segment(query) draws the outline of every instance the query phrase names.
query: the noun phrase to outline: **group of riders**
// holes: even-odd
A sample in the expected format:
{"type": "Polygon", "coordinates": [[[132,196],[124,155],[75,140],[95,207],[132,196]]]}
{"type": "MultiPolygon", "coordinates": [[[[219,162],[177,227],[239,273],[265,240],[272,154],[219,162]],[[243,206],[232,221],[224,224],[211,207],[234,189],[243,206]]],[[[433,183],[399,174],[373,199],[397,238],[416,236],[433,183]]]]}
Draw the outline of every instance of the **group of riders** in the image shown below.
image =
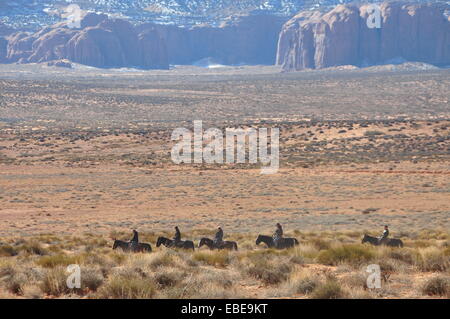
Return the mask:
{"type": "MultiPolygon", "coordinates": [[[[272,237],[273,237],[274,246],[277,247],[279,246],[279,242],[283,239],[283,229],[280,223],[277,223],[275,231],[272,237]]],[[[224,233],[221,227],[219,226],[216,232],[213,240],[215,247],[220,248],[223,246],[224,240],[223,242],[224,233]]],[[[178,226],[175,226],[175,234],[173,238],[173,242],[172,247],[179,247],[180,243],[182,243],[181,237],[181,233],[178,226]]],[[[130,248],[134,250],[138,246],[139,242],[139,236],[137,231],[133,229],[133,237],[130,242],[130,248]]],[[[378,237],[378,244],[382,244],[388,239],[389,233],[389,229],[386,224],[382,233],[380,237],[378,237]]]]}

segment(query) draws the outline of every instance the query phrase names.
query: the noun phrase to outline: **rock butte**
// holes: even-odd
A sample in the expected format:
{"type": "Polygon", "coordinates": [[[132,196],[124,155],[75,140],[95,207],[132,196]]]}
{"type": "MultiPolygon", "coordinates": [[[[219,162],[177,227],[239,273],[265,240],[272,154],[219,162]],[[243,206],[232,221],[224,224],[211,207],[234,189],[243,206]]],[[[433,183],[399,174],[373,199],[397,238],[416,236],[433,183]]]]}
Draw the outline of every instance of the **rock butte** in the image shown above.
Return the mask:
{"type": "Polygon", "coordinates": [[[277,55],[277,64],[282,66],[283,70],[288,71],[307,69],[316,69],[344,65],[354,65],[361,66],[390,63],[390,61],[400,60],[424,62],[436,65],[450,65],[450,21],[444,14],[445,8],[440,4],[412,4],[401,2],[385,2],[380,6],[381,12],[381,28],[368,28],[367,23],[369,5],[340,5],[329,12],[324,13],[317,11],[299,13],[285,24],[280,34],[277,55]]]}

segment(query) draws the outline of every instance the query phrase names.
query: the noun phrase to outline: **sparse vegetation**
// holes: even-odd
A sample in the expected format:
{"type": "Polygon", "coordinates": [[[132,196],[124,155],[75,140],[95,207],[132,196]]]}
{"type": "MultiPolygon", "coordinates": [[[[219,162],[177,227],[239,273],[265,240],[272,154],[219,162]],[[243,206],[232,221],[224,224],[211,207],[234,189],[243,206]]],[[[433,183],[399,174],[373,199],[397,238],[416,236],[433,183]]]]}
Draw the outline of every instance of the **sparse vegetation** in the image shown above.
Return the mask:
{"type": "MultiPolygon", "coordinates": [[[[44,248],[42,244],[35,246],[42,248],[46,255],[42,256],[29,250],[21,250],[21,254],[0,256],[0,289],[17,296],[28,298],[58,297],[117,298],[221,298],[250,297],[287,297],[329,299],[342,298],[370,298],[396,296],[396,289],[408,289],[410,297],[447,297],[449,288],[447,245],[441,240],[447,240],[447,232],[439,232],[434,235],[439,240],[428,240],[426,246],[422,239],[413,234],[405,240],[409,246],[402,248],[376,247],[358,244],[363,233],[323,232],[314,234],[295,231],[297,238],[317,237],[321,240],[312,239],[297,247],[285,250],[269,249],[250,245],[255,234],[235,234],[233,239],[249,245],[238,251],[210,251],[206,249],[197,249],[193,252],[163,248],[156,249],[151,253],[126,253],[108,248],[106,237],[87,234],[75,237],[53,238],[50,245],[44,248]],[[366,267],[371,263],[379,264],[381,269],[382,291],[368,289],[366,267]],[[69,274],[65,268],[71,264],[79,264],[81,269],[81,289],[68,289],[66,281],[69,274]],[[89,242],[90,248],[88,253],[84,248],[89,242]],[[413,287],[419,287],[416,292],[413,287]]],[[[29,247],[31,243],[39,243],[39,237],[35,236],[25,240],[18,241],[12,238],[6,241],[16,243],[17,247],[29,247]]],[[[141,233],[141,237],[151,242],[154,235],[150,233],[141,233]]],[[[186,234],[193,237],[198,231],[186,234]]]]}
{"type": "Polygon", "coordinates": [[[338,247],[328,249],[320,252],[317,258],[318,262],[323,264],[330,265],[338,265],[342,263],[348,263],[352,265],[359,265],[362,263],[366,263],[372,259],[374,255],[370,247],[365,247],[361,245],[343,245],[338,247]]]}

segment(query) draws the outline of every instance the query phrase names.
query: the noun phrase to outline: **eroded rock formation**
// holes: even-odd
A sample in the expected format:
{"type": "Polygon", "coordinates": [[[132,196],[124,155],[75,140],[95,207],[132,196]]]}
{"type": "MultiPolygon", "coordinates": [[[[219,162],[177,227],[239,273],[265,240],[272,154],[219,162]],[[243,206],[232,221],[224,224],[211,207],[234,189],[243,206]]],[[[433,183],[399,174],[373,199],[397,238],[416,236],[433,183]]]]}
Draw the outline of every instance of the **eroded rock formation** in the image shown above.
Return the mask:
{"type": "Polygon", "coordinates": [[[369,28],[367,24],[369,5],[358,6],[354,5],[339,5],[331,11],[326,13],[316,12],[301,12],[285,24],[280,34],[277,53],[277,64],[282,66],[285,71],[306,69],[323,68],[344,65],[354,65],[361,66],[388,63],[392,61],[413,61],[424,62],[437,65],[450,65],[450,23],[448,18],[444,16],[444,7],[440,4],[411,4],[400,2],[388,2],[380,5],[381,21],[380,28],[369,28]]]}
{"type": "Polygon", "coordinates": [[[23,32],[17,32],[7,37],[6,54],[3,53],[5,40],[0,40],[0,62],[7,63],[39,63],[67,59],[73,62],[101,68],[133,67],[147,69],[159,68],[168,69],[167,49],[164,42],[155,29],[150,36],[148,31],[139,33],[137,29],[127,21],[118,19],[108,19],[106,15],[98,15],[91,12],[83,18],[80,24],[81,28],[69,28],[65,23],[60,23],[53,26],[44,28],[38,32],[31,34],[23,32]]]}

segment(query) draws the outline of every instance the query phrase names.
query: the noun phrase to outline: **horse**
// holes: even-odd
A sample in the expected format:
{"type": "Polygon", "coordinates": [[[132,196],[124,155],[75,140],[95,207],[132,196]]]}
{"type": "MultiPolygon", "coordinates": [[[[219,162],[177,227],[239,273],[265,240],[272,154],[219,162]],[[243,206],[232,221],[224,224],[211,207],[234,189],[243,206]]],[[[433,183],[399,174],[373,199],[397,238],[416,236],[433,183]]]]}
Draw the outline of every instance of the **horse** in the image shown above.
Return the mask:
{"type": "Polygon", "coordinates": [[[134,252],[151,252],[152,250],[151,245],[148,243],[138,243],[135,249],[134,248],[134,252]]]}
{"type": "Polygon", "coordinates": [[[190,249],[195,250],[195,247],[193,242],[189,240],[177,242],[176,246],[174,240],[167,238],[163,237],[159,237],[157,241],[157,242],[156,246],[159,247],[162,245],[164,245],[166,247],[173,247],[186,249],[190,249]]]}
{"type": "Polygon", "coordinates": [[[198,246],[199,248],[205,245],[210,249],[212,250],[215,249],[220,249],[218,250],[225,249],[236,250],[237,252],[238,248],[237,243],[233,241],[223,241],[218,247],[212,239],[207,238],[203,237],[205,238],[201,238],[201,239],[198,246]]]}
{"type": "Polygon", "coordinates": [[[120,248],[124,251],[129,252],[127,251],[140,252],[151,252],[152,250],[151,245],[147,243],[137,243],[137,244],[133,249],[129,242],[127,242],[120,240],[114,240],[113,249],[114,250],[118,248],[120,248]]]}
{"type": "Polygon", "coordinates": [[[257,239],[256,240],[256,245],[258,245],[262,242],[266,244],[268,248],[273,248],[274,246],[274,242],[272,237],[270,236],[262,235],[258,235],[257,239]]]}
{"type": "Polygon", "coordinates": [[[385,239],[381,244],[377,237],[373,237],[366,234],[365,234],[362,240],[362,242],[363,244],[367,242],[373,245],[377,246],[381,245],[385,245],[391,247],[403,247],[403,243],[400,239],[390,238],[385,239]]]}
{"type": "Polygon", "coordinates": [[[129,251],[130,249],[129,242],[121,241],[123,240],[116,240],[118,239],[114,240],[114,241],[112,249],[115,250],[118,248],[120,248],[124,251],[129,251]]]}
{"type": "Polygon", "coordinates": [[[264,235],[259,235],[256,240],[256,245],[258,245],[262,242],[266,244],[268,248],[275,248],[280,249],[287,248],[291,248],[299,244],[298,240],[295,238],[280,238],[278,242],[278,245],[276,247],[274,242],[273,237],[264,235]]]}

